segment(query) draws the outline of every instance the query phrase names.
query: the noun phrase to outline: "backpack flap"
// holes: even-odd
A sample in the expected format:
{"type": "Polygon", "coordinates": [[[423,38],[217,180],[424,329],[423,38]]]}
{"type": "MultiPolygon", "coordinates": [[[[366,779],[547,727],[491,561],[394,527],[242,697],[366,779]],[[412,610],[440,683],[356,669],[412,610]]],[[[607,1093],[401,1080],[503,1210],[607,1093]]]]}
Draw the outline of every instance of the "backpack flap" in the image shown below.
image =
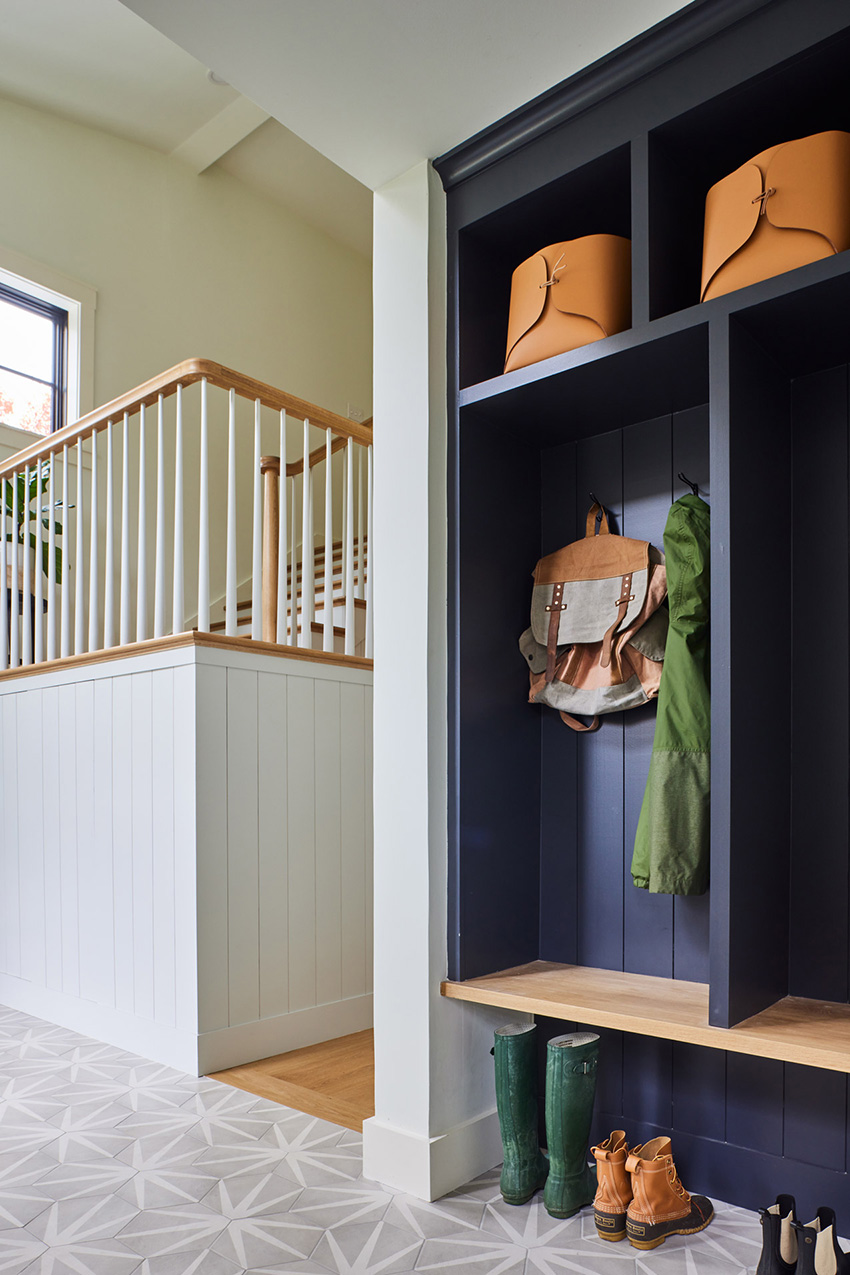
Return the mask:
{"type": "Polygon", "coordinates": [[[610,665],[612,642],[616,633],[632,625],[644,606],[649,580],[649,543],[610,534],[606,514],[594,503],[588,515],[585,537],[541,559],[535,568],[531,610],[531,627],[535,640],[547,649],[546,681],[552,681],[558,645],[602,642],[602,667],[610,665]],[[594,535],[595,522],[601,513],[600,534],[594,535]]]}

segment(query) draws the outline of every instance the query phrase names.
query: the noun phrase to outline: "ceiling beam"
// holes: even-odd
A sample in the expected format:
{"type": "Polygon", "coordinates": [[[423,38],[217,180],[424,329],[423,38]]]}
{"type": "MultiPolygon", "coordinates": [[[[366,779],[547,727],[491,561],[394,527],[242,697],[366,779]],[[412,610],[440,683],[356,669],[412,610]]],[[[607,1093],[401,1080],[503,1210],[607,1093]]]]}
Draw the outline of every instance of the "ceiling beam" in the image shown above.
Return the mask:
{"type": "Polygon", "coordinates": [[[196,174],[202,173],[270,118],[268,114],[246,97],[239,97],[224,108],[187,138],[172,151],[172,156],[188,164],[196,174]]]}

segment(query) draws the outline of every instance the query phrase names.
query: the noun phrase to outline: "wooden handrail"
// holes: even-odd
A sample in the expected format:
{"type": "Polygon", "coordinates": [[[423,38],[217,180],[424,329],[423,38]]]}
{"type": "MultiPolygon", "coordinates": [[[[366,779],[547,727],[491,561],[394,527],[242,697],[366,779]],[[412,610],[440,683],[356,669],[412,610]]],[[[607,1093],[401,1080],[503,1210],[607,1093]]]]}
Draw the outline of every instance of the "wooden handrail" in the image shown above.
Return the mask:
{"type": "MultiPolygon", "coordinates": [[[[240,396],[253,402],[258,399],[266,407],[286,413],[300,420],[308,419],[313,426],[329,430],[341,440],[349,438],[368,447],[373,441],[371,422],[356,422],[207,359],[193,358],[182,362],[82,417],[74,423],[34,443],[14,455],[0,467],[0,479],[12,476],[26,466],[80,440],[87,439],[113,421],[156,403],[159,396],[168,397],[176,392],[178,385],[186,386],[204,379],[211,385],[236,392],[240,396]]],[[[296,462],[300,473],[304,462],[296,462]]],[[[287,466],[287,474],[293,467],[287,466]]]]}

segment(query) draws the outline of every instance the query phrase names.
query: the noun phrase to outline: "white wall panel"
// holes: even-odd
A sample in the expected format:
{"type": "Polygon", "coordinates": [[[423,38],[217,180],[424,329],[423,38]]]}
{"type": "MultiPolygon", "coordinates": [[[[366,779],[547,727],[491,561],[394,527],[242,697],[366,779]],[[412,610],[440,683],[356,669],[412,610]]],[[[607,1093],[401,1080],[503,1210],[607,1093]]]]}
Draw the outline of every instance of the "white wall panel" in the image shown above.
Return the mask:
{"type": "Polygon", "coordinates": [[[131,658],[0,685],[0,876],[2,919],[0,989],[4,1000],[178,1066],[225,1066],[363,1028],[371,1022],[371,990],[367,974],[371,941],[368,799],[371,780],[371,673],[245,653],[199,649],[131,658]]]}
{"type": "Polygon", "coordinates": [[[199,1030],[208,1032],[227,1027],[229,1023],[228,951],[227,798],[227,669],[203,664],[197,670],[197,855],[199,1006],[199,1030]]]}
{"type": "Polygon", "coordinates": [[[287,769],[284,761],[287,751],[287,677],[264,675],[262,679],[262,695],[258,695],[258,815],[260,891],[259,905],[260,1017],[266,1019],[286,1014],[289,1008],[289,948],[285,940],[286,930],[288,886],[287,769]]]}

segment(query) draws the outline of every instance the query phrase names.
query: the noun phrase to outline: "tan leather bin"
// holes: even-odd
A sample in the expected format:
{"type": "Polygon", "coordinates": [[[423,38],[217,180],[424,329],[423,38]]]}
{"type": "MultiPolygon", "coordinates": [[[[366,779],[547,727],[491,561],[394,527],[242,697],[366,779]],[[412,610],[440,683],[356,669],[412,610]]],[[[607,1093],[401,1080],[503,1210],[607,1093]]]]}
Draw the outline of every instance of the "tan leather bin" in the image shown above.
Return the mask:
{"type": "Polygon", "coordinates": [[[623,330],[631,325],[631,241],[619,236],[599,234],[554,244],[542,249],[517,267],[512,277],[505,371],[509,372],[623,330]]]}
{"type": "Polygon", "coordinates": [[[815,134],[764,150],[713,186],[706,196],[702,275],[700,299],[704,301],[850,248],[850,134],[835,130],[815,134]]]}

